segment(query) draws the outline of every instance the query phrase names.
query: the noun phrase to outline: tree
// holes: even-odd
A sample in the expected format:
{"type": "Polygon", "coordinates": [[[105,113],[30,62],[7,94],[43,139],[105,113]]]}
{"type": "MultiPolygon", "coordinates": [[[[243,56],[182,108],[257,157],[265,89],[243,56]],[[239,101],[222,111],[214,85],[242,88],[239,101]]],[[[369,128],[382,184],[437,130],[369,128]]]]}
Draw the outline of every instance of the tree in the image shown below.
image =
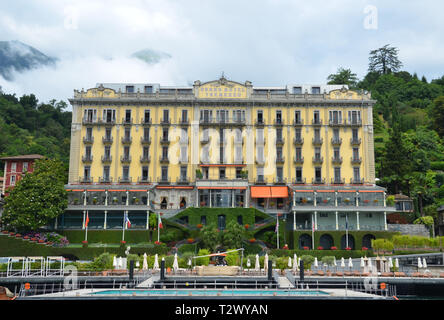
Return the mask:
{"type": "Polygon", "coordinates": [[[33,231],[45,226],[53,219],[62,214],[67,206],[67,193],[64,187],[64,182],[65,175],[62,163],[57,160],[42,160],[35,161],[35,167],[34,172],[26,174],[9,193],[9,196],[5,198],[4,212],[2,218],[2,225],[7,228],[12,228],[21,232],[29,231],[33,231]]]}
{"type": "Polygon", "coordinates": [[[344,84],[354,88],[357,84],[358,83],[358,79],[355,73],[352,73],[351,69],[345,69],[341,67],[340,67],[335,74],[331,74],[327,77],[328,83],[329,84],[335,84],[339,85],[344,84]]]}
{"type": "Polygon", "coordinates": [[[200,237],[203,243],[203,246],[209,249],[213,252],[214,252],[220,243],[220,239],[221,239],[220,233],[213,224],[209,226],[205,226],[201,229],[200,233],[200,237]]]}
{"type": "Polygon", "coordinates": [[[440,137],[444,137],[444,96],[441,96],[434,100],[433,108],[432,106],[433,122],[433,126],[434,128],[438,133],[440,137]]]}
{"type": "Polygon", "coordinates": [[[232,221],[228,223],[227,228],[228,229],[224,230],[223,237],[223,243],[225,247],[238,248],[242,247],[242,241],[244,234],[245,230],[243,226],[233,221],[232,221]]]}
{"type": "Polygon", "coordinates": [[[369,72],[376,72],[384,74],[388,74],[390,73],[399,71],[402,66],[401,62],[398,58],[398,49],[394,47],[389,47],[389,43],[383,47],[370,52],[369,63],[369,72]]]}

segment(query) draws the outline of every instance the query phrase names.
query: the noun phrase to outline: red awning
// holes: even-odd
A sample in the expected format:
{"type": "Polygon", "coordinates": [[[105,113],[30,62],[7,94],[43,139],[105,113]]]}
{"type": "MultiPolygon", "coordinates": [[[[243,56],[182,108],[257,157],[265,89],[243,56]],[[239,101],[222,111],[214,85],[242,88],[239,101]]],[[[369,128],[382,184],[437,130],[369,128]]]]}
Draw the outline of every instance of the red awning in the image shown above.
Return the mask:
{"type": "Polygon", "coordinates": [[[270,187],[271,191],[271,198],[288,198],[288,188],[286,187],[270,187]]]}
{"type": "Polygon", "coordinates": [[[251,189],[251,197],[254,198],[271,198],[271,192],[270,187],[265,186],[255,187],[257,186],[252,186],[251,189]]]}

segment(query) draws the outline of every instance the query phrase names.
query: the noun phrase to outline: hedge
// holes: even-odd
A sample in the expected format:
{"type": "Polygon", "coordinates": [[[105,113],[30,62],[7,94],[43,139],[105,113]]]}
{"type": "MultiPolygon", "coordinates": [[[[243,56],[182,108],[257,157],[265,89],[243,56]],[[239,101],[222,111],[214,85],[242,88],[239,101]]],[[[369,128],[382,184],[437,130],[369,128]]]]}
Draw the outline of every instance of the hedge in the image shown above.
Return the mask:
{"type": "Polygon", "coordinates": [[[431,163],[430,161],[431,169],[434,170],[439,170],[444,171],[444,161],[432,161],[431,163]]]}
{"type": "Polygon", "coordinates": [[[344,257],[344,259],[353,258],[358,258],[366,256],[371,258],[375,254],[370,250],[365,251],[363,250],[292,250],[276,249],[272,249],[268,254],[278,257],[293,257],[295,253],[299,257],[305,255],[309,255],[315,257],[319,259],[326,256],[333,256],[337,258],[344,257]]]}

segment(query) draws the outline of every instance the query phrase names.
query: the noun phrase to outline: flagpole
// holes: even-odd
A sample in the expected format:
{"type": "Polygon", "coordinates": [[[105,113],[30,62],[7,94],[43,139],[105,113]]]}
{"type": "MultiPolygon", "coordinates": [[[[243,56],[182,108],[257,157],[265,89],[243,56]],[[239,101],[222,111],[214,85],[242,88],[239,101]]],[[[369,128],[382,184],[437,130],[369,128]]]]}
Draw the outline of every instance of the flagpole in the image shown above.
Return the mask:
{"type": "Polygon", "coordinates": [[[123,226],[122,241],[124,241],[125,230],[126,224],[126,214],[127,214],[125,210],[124,213],[123,226]]]}
{"type": "Polygon", "coordinates": [[[87,241],[87,235],[88,229],[89,219],[88,210],[87,212],[87,216],[85,222],[86,222],[85,231],[85,241],[87,241]]]}
{"type": "Polygon", "coordinates": [[[158,240],[157,240],[159,244],[160,240],[160,223],[159,225],[160,219],[160,213],[158,213],[158,228],[157,226],[158,232],[158,240]]]}
{"type": "Polygon", "coordinates": [[[312,250],[314,250],[314,233],[315,227],[314,222],[315,224],[314,220],[314,217],[312,213],[312,250]]]}
{"type": "Polygon", "coordinates": [[[276,226],[277,240],[277,249],[279,249],[279,228],[278,213],[277,215],[277,222],[276,226]]]}
{"type": "Polygon", "coordinates": [[[346,247],[347,249],[349,245],[348,244],[348,215],[346,212],[346,247]]]}

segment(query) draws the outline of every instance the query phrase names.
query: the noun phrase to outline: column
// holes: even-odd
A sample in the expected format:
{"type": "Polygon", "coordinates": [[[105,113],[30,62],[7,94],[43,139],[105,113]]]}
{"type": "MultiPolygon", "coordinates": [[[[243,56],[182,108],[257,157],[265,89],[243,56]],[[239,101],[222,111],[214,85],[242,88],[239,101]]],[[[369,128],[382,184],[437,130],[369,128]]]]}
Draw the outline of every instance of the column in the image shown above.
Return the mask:
{"type": "Polygon", "coordinates": [[[107,228],[107,212],[105,209],[104,214],[104,230],[108,229],[107,228]]]}
{"type": "Polygon", "coordinates": [[[197,187],[196,188],[196,208],[199,208],[200,207],[199,198],[199,191],[197,187]]]}
{"type": "Polygon", "coordinates": [[[105,194],[105,206],[108,206],[108,192],[106,189],[105,194]]]}
{"type": "Polygon", "coordinates": [[[314,219],[315,227],[315,231],[318,230],[317,219],[317,211],[314,211],[314,219]]]}
{"type": "Polygon", "coordinates": [[[249,207],[249,199],[250,195],[249,188],[247,185],[247,188],[245,190],[244,207],[247,208],[249,207]]]}
{"type": "Polygon", "coordinates": [[[296,212],[297,211],[293,210],[293,231],[296,231],[297,230],[296,219],[296,212]]]}
{"type": "Polygon", "coordinates": [[[212,200],[211,193],[211,189],[209,189],[209,201],[210,209],[212,206],[212,200]]]}
{"type": "Polygon", "coordinates": [[[356,214],[357,220],[357,229],[359,232],[360,228],[359,213],[357,210],[356,214]]]}
{"type": "Polygon", "coordinates": [[[146,230],[150,229],[149,228],[149,210],[147,210],[147,213],[146,218],[147,216],[146,221],[146,230]]]}
{"type": "Polygon", "coordinates": [[[293,192],[293,206],[296,206],[296,192],[293,192]]]}
{"type": "Polygon", "coordinates": [[[338,211],[336,211],[335,214],[336,226],[336,230],[339,230],[338,217],[338,211]]]}
{"type": "Polygon", "coordinates": [[[315,190],[313,193],[313,197],[314,197],[313,201],[315,208],[317,206],[317,202],[316,198],[317,194],[315,190]]]}
{"type": "Polygon", "coordinates": [[[337,196],[338,192],[336,190],[335,195],[335,207],[339,206],[337,204],[337,196]]]}
{"type": "Polygon", "coordinates": [[[82,230],[86,229],[85,228],[85,225],[86,211],[83,211],[83,215],[82,230]]]}
{"type": "Polygon", "coordinates": [[[235,189],[231,189],[231,194],[232,208],[236,207],[235,206],[235,189]]]}
{"type": "Polygon", "coordinates": [[[384,207],[386,207],[386,192],[383,193],[384,201],[384,207]]]}
{"type": "Polygon", "coordinates": [[[387,211],[384,211],[384,230],[387,231],[387,220],[386,217],[387,219],[386,212],[387,211]]]}

